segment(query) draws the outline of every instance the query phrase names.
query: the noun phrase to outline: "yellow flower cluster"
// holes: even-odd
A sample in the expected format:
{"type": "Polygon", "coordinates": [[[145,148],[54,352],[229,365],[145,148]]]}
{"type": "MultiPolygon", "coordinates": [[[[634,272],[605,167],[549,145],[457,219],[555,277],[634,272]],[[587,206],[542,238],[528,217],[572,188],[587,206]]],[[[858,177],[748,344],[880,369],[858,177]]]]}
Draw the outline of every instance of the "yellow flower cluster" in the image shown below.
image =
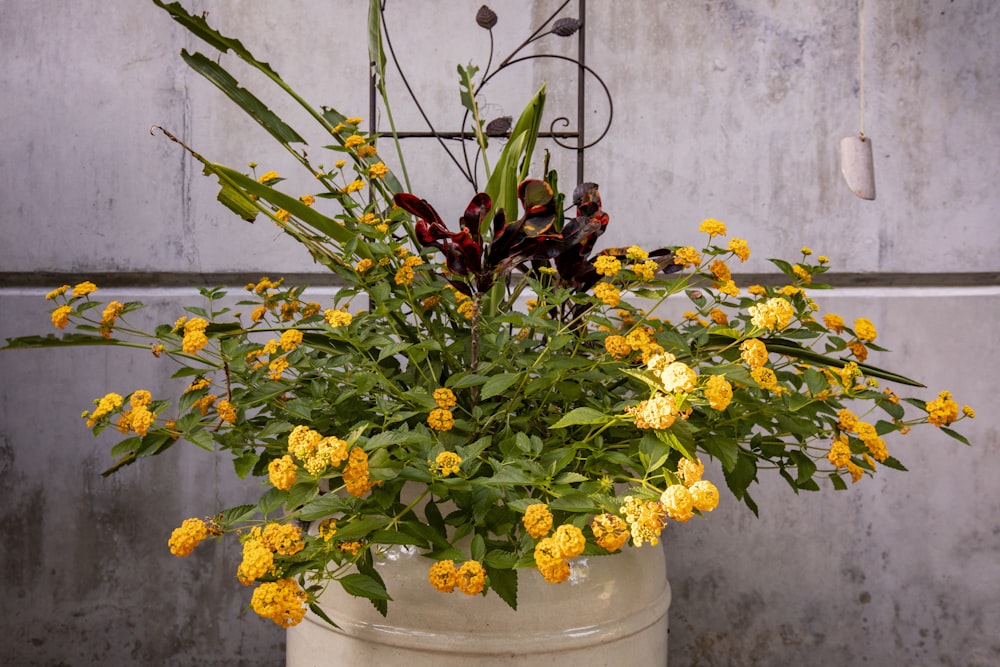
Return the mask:
{"type": "Polygon", "coordinates": [[[205,347],[208,343],[208,339],[205,333],[209,323],[203,318],[194,318],[184,323],[184,335],[182,341],[182,350],[186,353],[192,354],[196,353],[205,347]]]}
{"type": "Polygon", "coordinates": [[[863,471],[851,458],[851,452],[848,437],[844,434],[840,434],[833,442],[827,458],[832,464],[839,468],[846,468],[852,479],[852,483],[855,483],[861,479],[863,475],[863,471]]]}
{"type": "Polygon", "coordinates": [[[710,218],[702,221],[699,227],[699,232],[708,233],[710,237],[719,236],[724,236],[727,232],[726,226],[723,222],[710,218]]]}
{"type": "Polygon", "coordinates": [[[798,264],[792,266],[792,270],[796,277],[800,280],[805,284],[810,284],[812,280],[812,274],[804,267],[798,264]]]}
{"type": "Polygon", "coordinates": [[[88,428],[92,428],[97,422],[101,418],[108,414],[122,405],[124,399],[121,395],[111,392],[95,402],[97,406],[93,412],[83,414],[87,419],[86,423],[88,428]]]}
{"type": "Polygon", "coordinates": [[[302,551],[305,545],[301,530],[297,526],[277,523],[269,523],[263,529],[257,525],[243,539],[243,558],[237,569],[237,578],[245,585],[249,585],[262,577],[275,574],[277,570],[274,560],[275,554],[290,556],[302,551]]]}
{"type": "Polygon", "coordinates": [[[110,338],[112,328],[115,322],[124,310],[124,304],[118,301],[111,301],[105,308],[102,314],[100,325],[100,332],[104,338],[110,338]]]}
{"type": "Polygon", "coordinates": [[[714,260],[709,266],[709,270],[715,279],[720,283],[725,283],[731,280],[732,278],[731,272],[728,266],[721,260],[714,260]]]}
{"type": "Polygon", "coordinates": [[[329,542],[337,533],[337,519],[329,518],[322,520],[317,529],[318,534],[325,542],[329,542]]]}
{"type": "Polygon", "coordinates": [[[568,579],[571,571],[569,560],[582,554],[585,547],[585,539],[580,529],[570,524],[565,524],[558,527],[552,536],[541,539],[537,544],[534,551],[534,558],[539,571],[548,583],[560,583],[568,579]]]}
{"type": "Polygon", "coordinates": [[[51,315],[51,320],[54,326],[59,329],[63,329],[69,324],[69,316],[72,311],[72,307],[68,305],[63,305],[54,309],[51,315]]]}
{"type": "Polygon", "coordinates": [[[641,402],[636,406],[627,407],[627,412],[633,415],[635,426],[640,429],[648,429],[661,430],[669,428],[675,422],[679,412],[673,396],[661,394],[657,394],[649,399],[641,402]]]}
{"type": "Polygon", "coordinates": [[[701,255],[695,248],[688,246],[677,249],[674,254],[674,263],[679,264],[685,267],[696,267],[700,265],[702,260],[701,255]]]}
{"type": "Polygon", "coordinates": [[[286,352],[294,350],[302,343],[303,337],[302,331],[295,329],[288,329],[283,332],[278,343],[281,348],[286,352]]]}
{"type": "Polygon", "coordinates": [[[928,413],[928,422],[939,427],[948,425],[958,419],[958,404],[953,400],[950,392],[946,391],[942,391],[937,398],[926,403],[926,409],[928,413]]]}
{"type": "Polygon", "coordinates": [[[699,459],[692,460],[685,457],[678,462],[676,473],[684,485],[689,487],[695,483],[701,481],[704,471],[704,466],[699,459]]]}
{"type": "Polygon", "coordinates": [[[758,339],[752,338],[744,341],[739,347],[742,359],[751,370],[757,369],[763,366],[768,360],[768,352],[764,343],[758,339]]]}
{"type": "Polygon", "coordinates": [[[436,408],[430,412],[427,421],[428,426],[432,429],[438,431],[448,431],[452,429],[455,421],[451,410],[444,408],[436,408]]]}
{"type": "Polygon", "coordinates": [[[369,177],[375,179],[382,178],[388,174],[388,167],[382,162],[377,162],[377,163],[370,165],[368,172],[369,172],[369,177]]]}
{"type": "Polygon", "coordinates": [[[345,310],[341,309],[328,309],[324,311],[325,322],[332,327],[348,326],[352,321],[353,318],[351,314],[345,310]]]}
{"type": "Polygon", "coordinates": [[[445,408],[445,409],[453,407],[458,403],[455,394],[449,388],[438,388],[432,393],[432,397],[440,408],[445,408]]]}
{"type": "Polygon", "coordinates": [[[66,293],[70,289],[70,285],[63,285],[46,294],[45,299],[48,300],[52,300],[66,293]]]}
{"type": "Polygon", "coordinates": [[[616,551],[622,548],[627,541],[629,536],[628,524],[622,518],[612,514],[605,513],[594,517],[591,526],[597,544],[608,551],[616,551]]]}
{"type": "Polygon", "coordinates": [[[78,297],[88,295],[98,290],[97,286],[93,282],[85,281],[74,286],[73,291],[73,296],[78,297]]]}
{"type": "Polygon", "coordinates": [[[219,401],[216,409],[220,419],[225,422],[230,423],[235,423],[237,419],[237,412],[234,404],[225,398],[219,401]]]}
{"type": "Polygon", "coordinates": [[[429,573],[429,581],[436,590],[450,594],[456,587],[462,592],[468,595],[476,595],[482,592],[485,587],[485,570],[480,562],[473,560],[465,561],[462,566],[456,569],[453,560],[444,560],[434,563],[431,567],[429,573]]]}
{"type": "Polygon", "coordinates": [[[777,390],[778,388],[776,375],[772,369],[765,367],[762,367],[751,370],[751,376],[761,389],[773,391],[777,390]]]}
{"type": "Polygon", "coordinates": [[[633,245],[626,249],[626,258],[634,262],[647,259],[649,255],[649,253],[639,246],[633,245]]]}
{"type": "Polygon", "coordinates": [[[648,542],[651,546],[656,546],[659,542],[659,537],[665,525],[666,512],[662,504],[657,501],[646,501],[630,496],[625,496],[623,500],[622,511],[629,526],[634,546],[641,547],[644,542],[648,542]]]}
{"type": "Polygon", "coordinates": [[[548,534],[552,527],[553,523],[553,517],[546,504],[541,503],[537,503],[528,506],[522,519],[525,529],[530,536],[536,539],[548,534]]]}
{"type": "Polygon", "coordinates": [[[670,518],[680,522],[686,522],[694,516],[693,511],[693,500],[692,495],[688,488],[682,484],[668,485],[661,495],[660,502],[667,514],[670,518]]]}
{"type": "Polygon", "coordinates": [[[368,456],[366,452],[359,447],[353,447],[350,452],[343,474],[343,479],[347,492],[356,497],[362,497],[378,483],[370,479],[368,456]]]}
{"type": "Polygon", "coordinates": [[[150,392],[146,390],[137,390],[130,396],[130,409],[122,413],[117,424],[118,430],[124,434],[133,429],[139,436],[145,436],[155,421],[157,415],[146,408],[152,401],[150,392]]]}
{"type": "Polygon", "coordinates": [[[721,375],[710,375],[706,383],[704,394],[710,405],[713,409],[721,411],[726,409],[730,403],[733,397],[732,385],[721,375]]]}
{"type": "Polygon", "coordinates": [[[794,309],[791,303],[784,298],[776,297],[750,307],[748,311],[751,316],[751,322],[756,328],[771,330],[781,330],[788,326],[794,314],[794,309]]]}
{"type": "Polygon", "coordinates": [[[846,325],[846,324],[842,317],[834,313],[825,314],[822,319],[826,328],[836,333],[842,332],[846,325]]]}
{"type": "Polygon", "coordinates": [[[251,602],[251,606],[257,614],[272,621],[283,628],[287,628],[299,624],[304,617],[305,613],[305,604],[309,596],[302,590],[294,579],[286,578],[273,582],[264,582],[254,591],[251,602]]]}
{"type": "Polygon", "coordinates": [[[697,375],[694,370],[682,362],[675,361],[670,363],[657,374],[665,391],[672,393],[689,393],[694,390],[697,380],[697,375]]]}
{"type": "Polygon", "coordinates": [[[297,425],[288,436],[288,451],[297,459],[302,462],[303,466],[310,474],[319,475],[328,467],[337,467],[347,459],[349,454],[347,442],[334,436],[325,437],[318,432],[303,425],[297,425]]]}
{"type": "Polygon", "coordinates": [[[594,292],[595,296],[607,305],[613,308],[619,305],[621,297],[619,289],[610,283],[606,282],[600,282],[594,286],[594,292]]]}
{"type": "Polygon", "coordinates": [[[640,263],[636,263],[631,266],[631,270],[635,273],[638,278],[643,281],[652,281],[658,268],[657,262],[650,260],[640,263]]]}
{"type": "Polygon", "coordinates": [[[594,268],[599,275],[610,277],[616,276],[620,271],[622,267],[621,261],[611,255],[599,255],[594,262],[594,268]]]}
{"type": "Polygon", "coordinates": [[[198,544],[207,537],[208,531],[207,526],[203,520],[195,518],[190,518],[183,521],[180,527],[174,529],[168,541],[169,550],[174,555],[180,557],[185,557],[191,554],[198,544]]]}
{"type": "Polygon", "coordinates": [[[459,474],[462,459],[457,453],[451,452],[441,452],[436,457],[431,470],[438,473],[445,477],[454,474],[459,474]]]}
{"type": "Polygon", "coordinates": [[[618,335],[610,335],[605,338],[604,345],[607,352],[615,359],[623,359],[627,357],[631,354],[632,350],[625,337],[618,335]]]}
{"type": "Polygon", "coordinates": [[[738,238],[731,238],[728,244],[728,249],[739,259],[741,263],[746,261],[750,255],[750,250],[746,241],[738,238]]]}
{"type": "Polygon", "coordinates": [[[297,473],[298,467],[290,455],[285,455],[281,457],[273,460],[268,464],[269,480],[274,487],[281,490],[290,490],[294,485],[297,480],[297,473]]]}
{"type": "Polygon", "coordinates": [[[854,330],[857,336],[861,341],[872,342],[877,338],[877,330],[869,319],[865,318],[859,318],[854,321],[854,330]]]}

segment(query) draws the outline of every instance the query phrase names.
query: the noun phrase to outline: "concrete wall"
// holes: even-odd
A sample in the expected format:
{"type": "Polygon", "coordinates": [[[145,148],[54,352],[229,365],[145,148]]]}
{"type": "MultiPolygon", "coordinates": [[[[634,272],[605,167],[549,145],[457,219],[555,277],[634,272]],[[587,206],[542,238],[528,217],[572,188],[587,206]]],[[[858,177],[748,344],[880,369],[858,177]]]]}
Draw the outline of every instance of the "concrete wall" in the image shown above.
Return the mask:
{"type": "MultiPolygon", "coordinates": [[[[980,412],[963,430],[975,444],[969,449],[931,429],[888,444],[911,472],[886,471],[845,491],[794,496],[776,476],[757,490],[760,520],[727,497],[710,519],[668,528],[664,541],[675,598],[671,614],[671,665],[899,664],[988,665],[1000,663],[1000,536],[996,399],[991,389],[999,366],[1000,170],[1000,5],[987,0],[887,0],[867,3],[866,133],[874,140],[878,200],[867,203],[851,196],[839,173],[835,146],[858,131],[855,1],[723,0],[697,3],[623,0],[588,3],[588,59],[613,91],[615,120],[607,139],[587,153],[587,177],[599,183],[613,222],[606,245],[697,242],[697,222],[715,216],[752,244],[746,273],[769,273],[767,257],[793,255],[802,244],[830,257],[835,277],[852,288],[816,297],[824,309],[873,319],[892,354],[872,361],[916,373],[933,393],[946,387],[980,412]]],[[[141,298],[151,303],[150,319],[174,320],[194,286],[219,273],[243,278],[317,271],[303,252],[264,223],[248,227],[215,203],[213,186],[175,145],[147,131],[160,123],[215,161],[294,173],[290,159],[270,148],[267,137],[179,60],[179,48],[202,49],[150,2],[0,2],[0,233],[0,338],[48,330],[46,291],[56,285],[108,273],[107,298],[141,298]]],[[[176,560],[165,548],[169,532],[183,518],[241,502],[255,492],[230,481],[227,463],[182,446],[104,480],[110,439],[92,439],[77,416],[97,395],[170,385],[168,368],[148,355],[69,350],[0,353],[0,536],[0,653],[15,664],[277,664],[283,657],[283,635],[272,623],[242,612],[249,596],[230,574],[239,557],[232,544],[176,560]]],[[[364,0],[268,2],[185,2],[267,61],[310,100],[366,117],[364,0]]],[[[434,117],[448,130],[460,120],[454,65],[472,60],[484,65],[487,42],[471,18],[480,2],[420,0],[421,17],[403,17],[400,3],[390,3],[394,43],[434,117]]],[[[572,112],[575,81],[564,63],[535,63],[498,81],[486,100],[490,114],[513,113],[544,79],[559,113],[572,112]]],[[[418,144],[413,187],[453,219],[471,194],[432,145],[418,144]]],[[[558,4],[551,0],[499,2],[498,53],[505,54],[558,4]]],[[[600,127],[607,110],[591,86],[587,126],[600,127]]],[[[401,127],[421,129],[401,99],[395,110],[401,127]]],[[[553,153],[566,184],[572,180],[572,155],[553,153]]],[[[543,48],[571,55],[576,43],[549,38],[543,48]]],[[[261,93],[301,127],[301,114],[261,93]]],[[[239,76],[256,91],[266,90],[258,77],[239,76]]]]}

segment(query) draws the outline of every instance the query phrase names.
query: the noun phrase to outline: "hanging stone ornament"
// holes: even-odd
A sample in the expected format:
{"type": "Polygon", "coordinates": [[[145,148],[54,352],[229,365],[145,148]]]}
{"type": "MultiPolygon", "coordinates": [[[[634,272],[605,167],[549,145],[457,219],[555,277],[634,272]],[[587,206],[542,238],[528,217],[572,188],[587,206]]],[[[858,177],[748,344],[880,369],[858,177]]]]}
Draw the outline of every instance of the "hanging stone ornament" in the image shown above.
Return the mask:
{"type": "Polygon", "coordinates": [[[875,200],[875,185],[873,163],[872,141],[864,132],[864,0],[859,0],[859,91],[860,113],[860,130],[858,136],[846,137],[840,141],[840,155],[841,171],[851,191],[860,198],[868,200],[875,200]]]}
{"type": "Polygon", "coordinates": [[[873,166],[873,156],[871,139],[863,135],[843,138],[840,143],[840,156],[841,170],[849,188],[857,197],[868,200],[874,200],[876,196],[873,166]]]}

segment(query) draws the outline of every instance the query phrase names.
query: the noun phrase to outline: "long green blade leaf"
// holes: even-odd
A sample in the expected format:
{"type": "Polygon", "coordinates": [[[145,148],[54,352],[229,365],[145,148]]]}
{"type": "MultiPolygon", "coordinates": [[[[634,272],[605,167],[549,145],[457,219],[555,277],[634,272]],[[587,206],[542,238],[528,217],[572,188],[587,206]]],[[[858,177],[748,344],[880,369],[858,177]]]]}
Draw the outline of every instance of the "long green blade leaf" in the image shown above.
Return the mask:
{"type": "Polygon", "coordinates": [[[180,55],[193,69],[215,85],[281,143],[305,143],[304,139],[271,110],[258,98],[241,86],[233,76],[218,64],[199,52],[193,54],[183,50],[180,55]]]}

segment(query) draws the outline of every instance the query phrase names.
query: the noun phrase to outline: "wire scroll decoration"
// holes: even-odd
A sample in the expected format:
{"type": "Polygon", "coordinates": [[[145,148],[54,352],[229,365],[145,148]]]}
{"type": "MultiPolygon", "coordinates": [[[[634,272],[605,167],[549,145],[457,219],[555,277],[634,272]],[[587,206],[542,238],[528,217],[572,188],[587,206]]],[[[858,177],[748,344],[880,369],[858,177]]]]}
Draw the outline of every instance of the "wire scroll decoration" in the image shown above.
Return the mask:
{"type": "MultiPolygon", "coordinates": [[[[476,95],[497,76],[516,64],[543,59],[561,60],[575,66],[577,70],[576,128],[572,129],[572,120],[565,115],[554,118],[549,122],[548,131],[539,132],[539,137],[551,139],[557,146],[576,152],[576,183],[583,183],[585,170],[584,156],[586,150],[600,142],[609,132],[613,117],[613,102],[609,89],[603,80],[586,62],[586,0],[578,0],[578,17],[560,17],[572,0],[564,0],[534,32],[494,67],[494,38],[492,29],[497,22],[497,14],[484,4],[475,15],[476,24],[488,32],[490,41],[488,62],[474,91],[476,95]],[[596,137],[588,141],[586,130],[586,85],[588,76],[597,82],[603,91],[608,107],[608,116],[605,124],[596,137]],[[526,47],[547,36],[566,38],[576,34],[578,47],[576,57],[550,53],[521,53],[526,47]]],[[[467,181],[478,191],[477,169],[480,151],[473,132],[469,129],[470,111],[465,111],[459,131],[442,131],[436,127],[424,109],[403,70],[393,46],[386,16],[387,0],[381,0],[378,4],[382,36],[389,58],[428,129],[424,131],[401,131],[395,133],[398,138],[430,138],[436,140],[467,181]],[[453,149],[456,141],[460,149],[460,154],[453,149]],[[470,155],[470,144],[476,148],[470,155]]],[[[488,137],[509,138],[512,122],[511,116],[503,116],[486,123],[485,132],[488,137]]],[[[370,83],[370,119],[374,122],[377,110],[377,81],[373,62],[370,83]]],[[[387,132],[377,132],[381,136],[392,136],[387,132]]]]}

